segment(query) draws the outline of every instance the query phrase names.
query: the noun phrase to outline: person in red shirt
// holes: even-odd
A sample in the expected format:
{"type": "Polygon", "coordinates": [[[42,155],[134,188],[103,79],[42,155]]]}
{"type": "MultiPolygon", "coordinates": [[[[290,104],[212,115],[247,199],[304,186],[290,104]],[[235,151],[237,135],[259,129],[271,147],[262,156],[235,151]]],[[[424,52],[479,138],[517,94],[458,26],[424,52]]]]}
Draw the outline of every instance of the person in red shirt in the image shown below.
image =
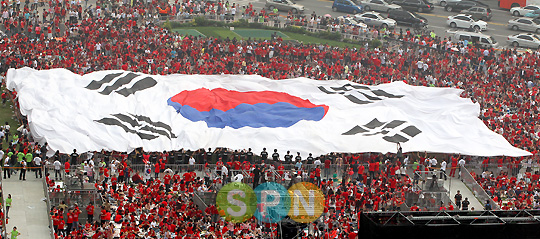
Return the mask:
{"type": "Polygon", "coordinates": [[[66,234],[65,225],[65,221],[63,220],[59,220],[58,225],[58,231],[60,235],[68,235],[66,234]]]}
{"type": "Polygon", "coordinates": [[[87,222],[88,222],[92,223],[94,218],[94,210],[95,208],[91,201],[87,207],[86,206],[87,215],[87,219],[88,217],[87,222]]]}
{"type": "Polygon", "coordinates": [[[369,161],[368,168],[369,177],[373,180],[375,176],[375,168],[376,166],[374,161],[371,161],[370,163],[369,161]]]}
{"type": "Polygon", "coordinates": [[[4,91],[1,95],[2,100],[2,104],[5,105],[7,101],[7,93],[5,92],[4,91]]]}
{"type": "Polygon", "coordinates": [[[452,202],[448,202],[448,204],[447,208],[449,211],[453,211],[454,209],[454,205],[453,207],[452,202]]]}
{"type": "Polygon", "coordinates": [[[154,170],[156,171],[154,171],[155,173],[155,179],[158,179],[159,177],[160,169],[161,167],[159,162],[156,162],[154,170]]]}
{"type": "Polygon", "coordinates": [[[70,165],[69,161],[66,161],[64,167],[65,165],[65,174],[68,175],[69,175],[70,169],[70,165]]]}
{"type": "Polygon", "coordinates": [[[170,174],[168,173],[166,173],[164,177],[164,183],[166,188],[166,192],[169,192],[170,190],[170,183],[172,178],[170,174]]]}
{"type": "Polygon", "coordinates": [[[81,211],[76,203],[72,213],[73,219],[73,230],[79,230],[79,216],[81,212],[81,211]]]}
{"type": "Polygon", "coordinates": [[[445,206],[443,202],[441,202],[440,206],[439,211],[446,211],[447,208],[445,206]]]}
{"type": "Polygon", "coordinates": [[[59,232],[59,227],[61,219],[60,218],[58,215],[58,212],[53,211],[56,209],[52,208],[53,212],[50,212],[55,214],[52,217],[53,223],[53,227],[55,232],[59,232]]]}
{"type": "Polygon", "coordinates": [[[329,179],[327,178],[329,178],[330,170],[331,160],[328,158],[327,157],[324,163],[324,170],[325,178],[329,179]]]}
{"type": "Polygon", "coordinates": [[[66,232],[68,236],[70,234],[72,229],[73,229],[73,221],[74,219],[73,214],[73,210],[71,209],[69,209],[67,215],[67,227],[66,232]]]}
{"type": "Polygon", "coordinates": [[[451,164],[450,177],[455,177],[455,173],[457,168],[458,162],[458,158],[460,158],[460,156],[456,157],[451,157],[451,164]]]}
{"type": "Polygon", "coordinates": [[[420,209],[415,202],[413,206],[411,206],[410,210],[413,211],[420,211],[420,209]]]}

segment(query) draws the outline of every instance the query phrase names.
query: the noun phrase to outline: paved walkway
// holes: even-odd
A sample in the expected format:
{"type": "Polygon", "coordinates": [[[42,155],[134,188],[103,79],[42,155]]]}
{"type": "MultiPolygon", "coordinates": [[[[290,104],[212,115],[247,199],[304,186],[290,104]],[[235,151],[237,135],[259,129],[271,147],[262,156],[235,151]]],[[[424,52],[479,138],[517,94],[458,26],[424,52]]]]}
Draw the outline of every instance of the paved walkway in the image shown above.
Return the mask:
{"type": "Polygon", "coordinates": [[[475,210],[483,210],[484,208],[483,206],[473,194],[473,193],[461,180],[456,177],[448,177],[448,180],[446,180],[444,186],[450,193],[449,195],[452,201],[454,201],[454,197],[457,192],[457,190],[460,190],[461,195],[462,193],[463,201],[466,197],[470,201],[469,210],[474,207],[475,210]]]}
{"type": "Polygon", "coordinates": [[[13,199],[12,206],[9,213],[9,217],[7,225],[7,229],[8,233],[12,231],[13,227],[16,226],[21,234],[19,238],[25,239],[29,238],[34,239],[51,239],[48,220],[48,214],[47,205],[44,199],[43,179],[36,179],[32,172],[26,174],[26,181],[22,181],[18,180],[19,174],[14,175],[9,179],[4,179],[2,182],[4,199],[9,194],[11,194],[13,199]]]}

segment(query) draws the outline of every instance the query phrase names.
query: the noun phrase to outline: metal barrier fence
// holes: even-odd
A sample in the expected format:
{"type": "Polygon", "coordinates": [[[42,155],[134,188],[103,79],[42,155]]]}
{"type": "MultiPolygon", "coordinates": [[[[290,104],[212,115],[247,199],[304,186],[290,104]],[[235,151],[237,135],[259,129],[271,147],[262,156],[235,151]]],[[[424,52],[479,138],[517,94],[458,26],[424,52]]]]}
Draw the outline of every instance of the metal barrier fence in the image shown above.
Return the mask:
{"type": "Polygon", "coordinates": [[[61,165],[57,171],[56,167],[53,165],[44,165],[45,176],[48,172],[51,175],[48,177],[56,182],[62,182],[62,188],[71,189],[85,189],[85,186],[92,184],[93,189],[93,183],[100,180],[103,175],[100,174],[99,167],[95,166],[94,167],[77,165],[73,165],[66,171],[64,165],[61,165]]]}
{"type": "Polygon", "coordinates": [[[0,219],[1,221],[2,219],[2,225],[1,234],[3,238],[7,238],[7,234],[6,217],[7,213],[6,212],[4,195],[6,197],[8,196],[4,194],[4,189],[2,179],[2,177],[0,177],[0,198],[2,205],[2,211],[4,216],[0,219]]]}
{"type": "Polygon", "coordinates": [[[49,229],[51,238],[54,238],[54,230],[52,217],[51,213],[49,213],[51,209],[51,198],[50,198],[48,186],[46,181],[46,177],[43,177],[42,180],[43,189],[44,195],[46,199],[46,203],[48,219],[49,229]]]}
{"type": "Polygon", "coordinates": [[[283,28],[290,26],[300,27],[310,32],[317,32],[324,31],[341,33],[342,37],[346,39],[350,39],[362,41],[366,41],[381,37],[382,37],[383,33],[377,33],[375,36],[373,32],[370,32],[370,28],[362,29],[358,27],[352,27],[345,24],[341,24],[333,25],[334,24],[325,25],[319,24],[315,22],[313,23],[302,21],[298,21],[288,18],[281,19],[280,15],[275,15],[265,18],[260,18],[258,15],[254,16],[236,15],[236,16],[207,13],[208,14],[192,14],[186,15],[186,14],[166,16],[159,17],[159,22],[172,21],[180,23],[185,23],[193,21],[200,16],[206,20],[217,21],[227,23],[231,23],[238,20],[245,20],[249,23],[258,23],[268,27],[283,28]]]}
{"type": "MultiPolygon", "coordinates": [[[[102,205],[101,196],[96,190],[88,189],[84,189],[82,190],[66,190],[58,192],[47,190],[46,196],[48,203],[48,209],[50,210],[52,206],[58,206],[63,202],[71,208],[76,204],[81,211],[85,212],[85,208],[91,202],[96,209],[94,212],[94,220],[99,212],[100,212],[99,207],[102,205]]],[[[86,213],[81,213],[79,216],[79,222],[85,222],[88,218],[86,213]]],[[[63,212],[67,215],[67,210],[63,212]]],[[[52,222],[52,218],[50,218],[50,223],[52,222]]],[[[51,225],[51,229],[53,228],[51,225]]]]}
{"type": "Polygon", "coordinates": [[[478,175],[485,171],[493,172],[496,177],[500,172],[505,172],[509,175],[517,176],[523,173],[523,170],[529,170],[532,174],[540,170],[540,164],[536,161],[529,163],[525,160],[517,164],[505,162],[501,164],[497,163],[492,163],[484,164],[479,160],[477,161],[473,161],[466,165],[467,169],[472,173],[473,172],[478,175]]]}
{"type": "Polygon", "coordinates": [[[480,186],[473,176],[470,173],[468,169],[464,167],[461,167],[461,173],[460,171],[462,181],[463,181],[472,192],[475,197],[476,197],[484,206],[486,201],[490,201],[493,210],[500,210],[500,208],[498,204],[494,202],[491,198],[486,192],[481,185],[480,186]]]}
{"type": "Polygon", "coordinates": [[[429,192],[446,192],[448,193],[451,189],[451,179],[449,182],[449,187],[447,191],[444,184],[446,180],[443,180],[449,177],[444,172],[438,171],[414,171],[413,182],[414,184],[419,186],[422,191],[429,192]]]}
{"type": "MultiPolygon", "coordinates": [[[[425,208],[431,211],[438,211],[443,204],[446,208],[450,202],[455,208],[455,205],[449,196],[447,192],[419,192],[421,193],[407,192],[406,195],[406,203],[410,206],[416,204],[423,212],[425,208]]],[[[408,208],[405,210],[407,211],[410,209],[408,208]]]]}

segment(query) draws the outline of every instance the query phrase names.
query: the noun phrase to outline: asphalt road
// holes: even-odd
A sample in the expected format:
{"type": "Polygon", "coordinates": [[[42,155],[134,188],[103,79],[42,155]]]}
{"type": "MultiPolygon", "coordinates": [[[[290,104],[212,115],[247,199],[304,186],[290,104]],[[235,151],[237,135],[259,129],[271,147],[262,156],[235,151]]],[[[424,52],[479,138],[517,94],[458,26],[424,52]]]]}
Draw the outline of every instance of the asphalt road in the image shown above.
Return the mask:
{"type": "MultiPolygon", "coordinates": [[[[499,47],[509,47],[506,41],[508,35],[519,33],[519,31],[513,31],[506,26],[508,21],[513,18],[508,10],[504,10],[497,7],[497,0],[483,0],[483,2],[489,5],[492,10],[493,18],[488,22],[488,30],[483,32],[483,33],[494,37],[499,44],[499,47]]],[[[449,16],[459,14],[456,12],[446,12],[441,6],[436,6],[435,10],[429,13],[418,13],[428,20],[428,29],[433,30],[437,35],[442,37],[447,36],[453,36],[452,32],[457,29],[451,29],[446,23],[447,17],[449,16]]],[[[333,1],[331,0],[295,0],[299,4],[305,6],[306,9],[305,14],[310,14],[314,11],[318,15],[330,14],[332,17],[345,16],[349,13],[333,12],[331,8],[333,1]]],[[[265,1],[263,0],[255,0],[251,1],[247,0],[234,0],[231,2],[237,2],[240,6],[247,5],[250,1],[256,9],[264,7],[265,1]]],[[[408,27],[403,26],[404,30],[408,27]]],[[[286,14],[284,11],[282,14],[286,14]]]]}

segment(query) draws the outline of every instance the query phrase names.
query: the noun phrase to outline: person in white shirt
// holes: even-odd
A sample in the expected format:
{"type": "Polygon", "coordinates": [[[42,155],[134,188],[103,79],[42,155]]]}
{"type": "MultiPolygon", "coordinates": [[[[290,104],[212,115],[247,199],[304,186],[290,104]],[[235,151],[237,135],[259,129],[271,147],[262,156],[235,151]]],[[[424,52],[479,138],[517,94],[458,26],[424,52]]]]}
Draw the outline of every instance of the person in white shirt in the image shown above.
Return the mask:
{"type": "Polygon", "coordinates": [[[192,155],[189,159],[189,170],[190,172],[195,170],[194,169],[195,160],[193,156],[192,155]]]}
{"type": "Polygon", "coordinates": [[[433,170],[435,170],[436,165],[437,167],[438,162],[436,158],[434,156],[430,161],[432,169],[433,170]]]}
{"type": "Polygon", "coordinates": [[[316,158],[316,160],[314,162],[315,167],[320,166],[322,164],[319,158],[316,158]]]}
{"type": "MultiPolygon", "coordinates": [[[[37,179],[39,173],[39,177],[42,178],[42,172],[41,161],[42,161],[40,157],[39,156],[35,156],[33,160],[35,167],[37,167],[36,171],[35,169],[35,175],[37,179]]],[[[38,153],[37,155],[39,155],[38,153]]]]}
{"type": "Polygon", "coordinates": [[[10,132],[10,126],[8,122],[6,122],[6,123],[2,128],[2,130],[5,134],[5,139],[6,143],[9,142],[8,140],[10,132]]]}
{"type": "Polygon", "coordinates": [[[442,179],[444,175],[444,179],[447,180],[446,170],[447,164],[448,163],[444,160],[443,160],[440,165],[441,165],[440,172],[441,172],[440,175],[441,173],[440,178],[442,179]]]}
{"type": "Polygon", "coordinates": [[[60,170],[62,164],[61,164],[59,160],[55,160],[53,164],[54,165],[55,173],[55,179],[58,180],[58,175],[60,175],[60,179],[61,181],[62,177],[60,170]]]}
{"type": "Polygon", "coordinates": [[[462,157],[458,162],[459,170],[459,176],[461,179],[461,168],[465,166],[465,161],[462,157]]]}
{"type": "MultiPolygon", "coordinates": [[[[9,166],[10,168],[9,162],[10,158],[8,157],[7,156],[4,160],[4,166],[3,164],[4,172],[4,179],[6,179],[6,175],[7,173],[7,177],[10,178],[11,172],[9,166]]],[[[4,154],[5,153],[1,150],[0,149],[0,154],[2,157],[3,159],[4,154]]]]}
{"type": "Polygon", "coordinates": [[[283,177],[284,181],[285,179],[286,184],[288,184],[290,182],[291,178],[290,172],[289,171],[285,171],[283,177]]]}
{"type": "Polygon", "coordinates": [[[118,175],[117,174],[117,170],[116,161],[115,159],[112,163],[111,161],[110,168],[111,168],[110,170],[111,174],[110,172],[111,177],[114,176],[118,175]]]}
{"type": "Polygon", "coordinates": [[[409,163],[409,158],[410,157],[406,156],[403,161],[404,168],[405,166],[406,168],[409,163]]]}
{"type": "Polygon", "coordinates": [[[19,176],[19,180],[21,180],[25,181],[26,179],[25,180],[27,168],[27,162],[24,160],[20,162],[21,166],[21,168],[19,176]]]}
{"type": "Polygon", "coordinates": [[[426,157],[423,163],[424,163],[424,167],[425,167],[424,171],[428,171],[430,170],[429,168],[431,165],[431,159],[428,157],[426,157]]]}
{"type": "Polygon", "coordinates": [[[223,180],[223,184],[226,184],[228,181],[228,168],[224,165],[223,164],[221,171],[221,175],[223,180]]]}

